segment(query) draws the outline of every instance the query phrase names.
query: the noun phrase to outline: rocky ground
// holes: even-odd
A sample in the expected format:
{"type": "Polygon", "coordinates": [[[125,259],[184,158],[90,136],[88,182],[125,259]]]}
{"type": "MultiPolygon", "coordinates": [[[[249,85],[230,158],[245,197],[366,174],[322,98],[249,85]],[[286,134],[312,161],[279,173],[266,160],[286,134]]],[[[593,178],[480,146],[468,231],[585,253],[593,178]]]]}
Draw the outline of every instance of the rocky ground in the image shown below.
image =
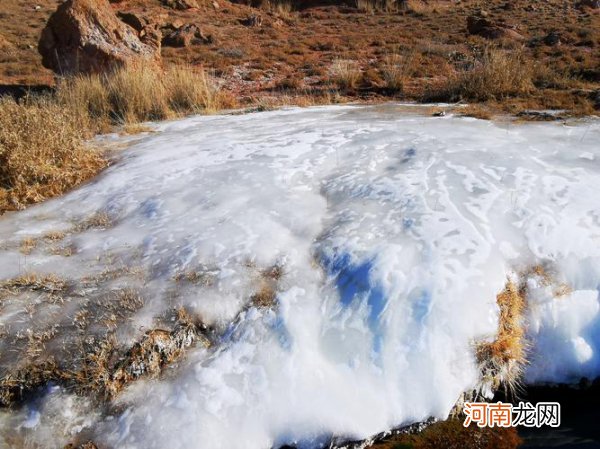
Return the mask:
{"type": "MultiPolygon", "coordinates": [[[[537,69],[534,78],[536,90],[526,98],[498,100],[511,111],[533,108],[564,108],[590,113],[598,104],[598,88],[600,80],[600,16],[596,0],[507,1],[481,2],[471,0],[422,2],[417,0],[382,5],[360,0],[334,1],[249,2],[257,6],[232,3],[228,0],[163,1],[159,0],[121,0],[111,4],[120,18],[138,31],[141,39],[156,38],[150,34],[158,30],[162,38],[162,58],[165,64],[181,63],[202,66],[222,80],[224,86],[243,101],[258,97],[281,96],[328,96],[332,98],[339,94],[355,99],[383,99],[388,98],[421,99],[450,77],[471,66],[484,47],[492,45],[505,49],[522,50],[528,64],[537,69]],[[386,69],[397,56],[402,60],[402,89],[391,89],[386,69]],[[333,78],[340,67],[346,72],[357,71],[356,82],[343,86],[333,78]]],[[[0,85],[50,85],[54,82],[52,72],[44,68],[37,48],[40,35],[49,17],[61,2],[56,0],[4,0],[0,9],[0,85]]]]}

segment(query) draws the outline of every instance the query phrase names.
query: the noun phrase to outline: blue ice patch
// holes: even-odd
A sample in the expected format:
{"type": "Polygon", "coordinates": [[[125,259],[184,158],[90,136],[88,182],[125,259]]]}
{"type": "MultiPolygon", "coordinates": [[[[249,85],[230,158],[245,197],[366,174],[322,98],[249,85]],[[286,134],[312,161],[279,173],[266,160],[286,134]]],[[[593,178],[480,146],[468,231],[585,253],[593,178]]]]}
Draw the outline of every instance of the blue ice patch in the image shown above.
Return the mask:
{"type": "Polygon", "coordinates": [[[358,265],[354,265],[349,254],[345,253],[340,257],[334,258],[331,262],[324,265],[328,268],[329,274],[335,278],[336,285],[340,296],[340,302],[343,307],[348,307],[356,301],[367,301],[368,311],[367,324],[373,336],[373,351],[375,360],[377,360],[383,345],[384,333],[384,328],[381,321],[381,317],[387,304],[387,299],[381,286],[379,285],[372,285],[370,281],[370,273],[373,267],[373,259],[368,260],[358,265]]]}

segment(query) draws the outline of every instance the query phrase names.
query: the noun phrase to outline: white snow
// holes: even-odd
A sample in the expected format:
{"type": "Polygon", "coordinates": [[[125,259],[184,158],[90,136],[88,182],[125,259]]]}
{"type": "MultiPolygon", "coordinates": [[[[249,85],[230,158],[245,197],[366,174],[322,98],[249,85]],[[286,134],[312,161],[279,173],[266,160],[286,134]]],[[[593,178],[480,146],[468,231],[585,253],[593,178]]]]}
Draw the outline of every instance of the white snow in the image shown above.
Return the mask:
{"type": "MultiPolygon", "coordinates": [[[[473,342],[494,337],[498,312],[495,300],[508,276],[534,264],[550,263],[572,291],[559,297],[536,279],[529,279],[532,296],[528,327],[532,345],[532,363],[527,372],[528,381],[567,381],[600,375],[600,200],[600,122],[570,127],[552,123],[511,125],[450,116],[435,118],[390,105],[373,107],[329,107],[286,110],[236,116],[196,117],[155,126],[158,132],[144,137],[123,153],[122,158],[95,181],[63,197],[0,219],[0,237],[8,249],[0,253],[1,277],[9,278],[27,271],[55,273],[74,280],[98,272],[116,262],[143,270],[145,306],[134,318],[128,340],[152,324],[153,317],[178,304],[185,305],[223,333],[217,349],[192,349],[186,361],[165,379],[137,381],[118,399],[127,409],[120,416],[93,420],[94,439],[102,446],[125,448],[264,448],[290,443],[313,448],[333,435],[357,439],[432,416],[445,418],[462,392],[478,383],[473,342]],[[70,257],[34,252],[26,258],[14,247],[22,238],[64,228],[101,210],[116,218],[114,227],[93,229],[69,237],[78,250],[70,257]],[[285,268],[275,310],[247,308],[260,271],[278,263],[285,268]],[[215,283],[182,288],[173,299],[173,278],[178,272],[201,269],[210,273],[215,283]]],[[[21,432],[47,431],[47,409],[41,407],[41,416],[24,416],[21,432]]],[[[13,306],[0,313],[0,326],[9,326],[23,312],[13,306]]]]}

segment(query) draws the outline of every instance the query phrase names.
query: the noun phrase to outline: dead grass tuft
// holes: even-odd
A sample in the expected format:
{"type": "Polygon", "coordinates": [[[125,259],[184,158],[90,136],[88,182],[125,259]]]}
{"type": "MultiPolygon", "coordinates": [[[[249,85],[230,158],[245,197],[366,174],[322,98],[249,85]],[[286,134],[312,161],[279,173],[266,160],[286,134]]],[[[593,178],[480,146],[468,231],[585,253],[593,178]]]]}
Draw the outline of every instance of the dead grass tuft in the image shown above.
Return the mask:
{"type": "Polygon", "coordinates": [[[166,365],[172,364],[181,358],[187,348],[199,343],[208,347],[211,342],[203,335],[206,330],[202,323],[195,322],[183,309],[177,312],[178,321],[172,330],[155,329],[147,332],[138,342],[125,351],[120,350],[112,333],[101,339],[90,338],[82,342],[83,359],[74,364],[60,365],[52,360],[27,366],[7,375],[0,379],[0,406],[9,407],[20,403],[25,400],[40,387],[50,382],[57,383],[78,394],[85,395],[93,395],[101,399],[109,399],[114,397],[129,383],[142,377],[151,377],[158,376],[166,365]]]}
{"type": "Polygon", "coordinates": [[[31,254],[31,253],[36,246],[38,241],[34,238],[29,237],[24,239],[23,239],[20,244],[20,248],[19,249],[22,254],[27,255],[31,254]]]}
{"type": "Polygon", "coordinates": [[[258,307],[263,307],[268,308],[272,307],[275,303],[276,297],[276,292],[272,285],[268,283],[263,283],[258,291],[252,295],[251,300],[252,304],[258,307]]]}
{"type": "Polygon", "coordinates": [[[115,219],[106,212],[101,211],[93,214],[83,220],[75,225],[75,232],[81,232],[92,229],[106,229],[112,227],[115,223],[115,219]]]}
{"type": "Polygon", "coordinates": [[[532,92],[534,88],[533,81],[534,72],[531,64],[526,59],[522,50],[507,51],[494,48],[487,48],[473,67],[468,70],[450,77],[446,83],[434,90],[428,92],[425,96],[426,101],[448,101],[471,100],[475,101],[500,100],[513,96],[526,95],[532,92]]]}
{"type": "Polygon", "coordinates": [[[458,110],[461,116],[467,117],[471,117],[480,119],[485,120],[489,120],[493,118],[493,115],[489,107],[481,104],[469,104],[464,107],[458,110]]]}
{"type": "Polygon", "coordinates": [[[361,78],[361,71],[357,62],[355,61],[340,59],[334,60],[330,70],[332,80],[340,89],[347,90],[352,90],[357,88],[361,78]]]}
{"type": "Polygon", "coordinates": [[[63,79],[58,86],[56,97],[59,103],[67,108],[77,112],[83,125],[95,132],[105,132],[113,125],[125,124],[130,125],[148,121],[161,120],[185,114],[216,111],[229,100],[221,93],[217,84],[202,70],[190,66],[176,65],[162,72],[151,66],[141,66],[122,68],[106,74],[98,75],[81,75],[63,79]]]}
{"type": "Polygon", "coordinates": [[[54,294],[65,291],[68,287],[69,284],[64,280],[54,275],[38,275],[30,273],[14,278],[0,282],[0,292],[2,291],[14,294],[23,291],[41,291],[47,293],[54,294]]]}
{"type": "Polygon", "coordinates": [[[416,55],[414,53],[406,55],[393,54],[388,56],[384,59],[381,71],[385,86],[389,91],[399,92],[403,90],[404,86],[409,78],[414,75],[415,69],[415,65],[418,64],[416,55]]]}
{"type": "Polygon", "coordinates": [[[26,206],[62,194],[90,178],[107,165],[107,162],[99,152],[84,144],[84,133],[80,126],[80,121],[73,110],[65,109],[48,98],[28,99],[19,104],[9,98],[0,98],[0,214],[6,211],[22,209],[26,206]]]}
{"type": "Polygon", "coordinates": [[[512,394],[516,393],[524,366],[526,362],[526,347],[524,323],[525,301],[525,291],[510,280],[508,280],[503,291],[496,298],[500,313],[497,334],[494,341],[481,343],[477,345],[476,353],[480,366],[482,380],[494,391],[503,386],[507,392],[512,394]]]}

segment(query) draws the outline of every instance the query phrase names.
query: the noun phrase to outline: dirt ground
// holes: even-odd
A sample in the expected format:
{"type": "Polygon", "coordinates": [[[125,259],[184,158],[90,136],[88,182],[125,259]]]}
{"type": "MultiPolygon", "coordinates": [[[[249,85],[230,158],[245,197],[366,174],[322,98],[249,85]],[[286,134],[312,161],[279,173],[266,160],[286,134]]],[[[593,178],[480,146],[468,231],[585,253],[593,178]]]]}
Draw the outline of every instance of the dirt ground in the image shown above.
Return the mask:
{"type": "MultiPolygon", "coordinates": [[[[222,81],[224,87],[243,101],[265,96],[312,96],[339,92],[339,86],[332,82],[332,68],[341,61],[350,64],[360,72],[360,77],[353,89],[342,89],[342,95],[363,100],[388,98],[421,99],[438,84],[469,66],[482,50],[491,45],[503,49],[521,51],[536,72],[535,80],[536,90],[525,98],[502,99],[503,108],[516,111],[528,108],[565,108],[589,113],[600,105],[600,10],[578,6],[577,0],[501,0],[482,2],[477,0],[429,1],[408,0],[402,8],[374,8],[365,0],[347,0],[331,6],[331,0],[283,3],[264,3],[257,7],[235,4],[227,0],[198,0],[198,9],[176,10],[167,7],[159,0],[124,0],[113,5],[117,11],[142,13],[149,16],[166,15],[168,21],[198,24],[207,41],[180,48],[163,47],[162,56],[166,64],[182,63],[202,66],[222,81]],[[481,13],[491,20],[519,33],[524,39],[489,40],[467,32],[467,16],[481,13]],[[384,71],[391,57],[402,58],[405,75],[402,89],[387,90],[384,71]],[[253,16],[259,17],[258,21],[245,20],[253,16]]],[[[52,85],[54,75],[42,66],[37,50],[38,37],[47,20],[61,0],[2,0],[0,7],[0,85],[52,85]]]]}

